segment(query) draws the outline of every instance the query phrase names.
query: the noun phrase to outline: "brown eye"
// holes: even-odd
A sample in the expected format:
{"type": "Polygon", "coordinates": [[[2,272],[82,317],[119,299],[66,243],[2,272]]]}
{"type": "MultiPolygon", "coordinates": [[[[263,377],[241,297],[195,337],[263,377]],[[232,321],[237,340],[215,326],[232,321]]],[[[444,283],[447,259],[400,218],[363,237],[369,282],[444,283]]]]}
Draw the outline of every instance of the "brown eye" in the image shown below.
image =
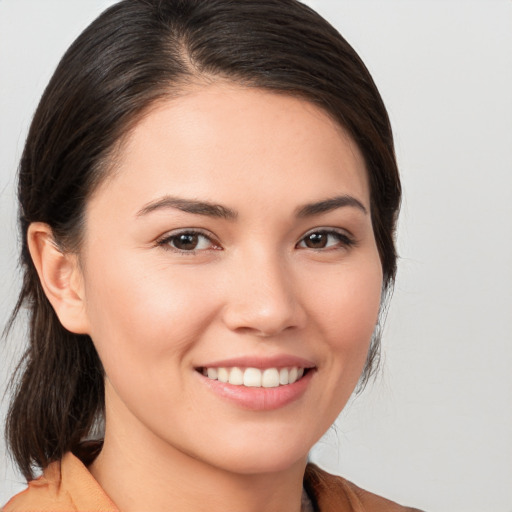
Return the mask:
{"type": "Polygon", "coordinates": [[[219,246],[208,236],[200,232],[192,231],[182,231],[181,233],[171,234],[158,241],[158,245],[166,249],[175,250],[175,252],[192,253],[199,251],[214,249],[219,249],[219,246]]]}
{"type": "Polygon", "coordinates": [[[328,240],[328,233],[317,232],[316,233],[312,233],[306,236],[304,239],[305,246],[309,248],[318,249],[326,247],[328,240]]]}
{"type": "Polygon", "coordinates": [[[184,233],[174,237],[171,241],[172,245],[177,249],[187,251],[194,250],[198,247],[199,235],[192,233],[184,233]]]}
{"type": "Polygon", "coordinates": [[[307,234],[301,239],[297,246],[301,248],[315,249],[317,250],[326,249],[347,248],[355,243],[349,236],[341,232],[334,230],[321,230],[317,231],[314,231],[307,234]]]}

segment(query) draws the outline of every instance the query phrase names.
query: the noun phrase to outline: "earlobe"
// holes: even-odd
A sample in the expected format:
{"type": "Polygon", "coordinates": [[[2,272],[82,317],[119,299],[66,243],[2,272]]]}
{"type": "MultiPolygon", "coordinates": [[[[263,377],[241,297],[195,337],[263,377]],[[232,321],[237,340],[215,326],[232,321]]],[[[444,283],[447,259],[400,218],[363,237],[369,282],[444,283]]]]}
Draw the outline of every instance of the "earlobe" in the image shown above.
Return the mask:
{"type": "Polygon", "coordinates": [[[42,286],[46,296],[50,302],[61,323],[67,330],[79,334],[88,334],[88,323],[86,313],[82,274],[78,264],[78,259],[76,254],[64,252],[58,246],[53,237],[52,229],[45,223],[36,222],[29,225],[27,236],[28,247],[42,286]]]}

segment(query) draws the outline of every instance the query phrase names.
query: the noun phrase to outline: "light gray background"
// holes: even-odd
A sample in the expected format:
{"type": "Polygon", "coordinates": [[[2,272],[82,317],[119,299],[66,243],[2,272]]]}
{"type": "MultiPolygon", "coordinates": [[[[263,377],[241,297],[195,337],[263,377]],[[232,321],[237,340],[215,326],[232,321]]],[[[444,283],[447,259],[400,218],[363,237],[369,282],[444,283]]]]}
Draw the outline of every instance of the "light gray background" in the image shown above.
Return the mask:
{"type": "MultiPolygon", "coordinates": [[[[398,280],[384,338],[384,366],[380,378],[346,408],[336,427],[312,452],[317,463],[377,493],[434,512],[512,512],[512,174],[512,0],[312,0],[308,2],[334,24],[362,56],[384,97],[392,120],[405,194],[398,239],[401,257],[398,280]]],[[[111,0],[0,0],[0,246],[0,324],[4,324],[18,289],[14,193],[15,171],[31,116],[44,87],[64,50],[82,30],[111,0]]],[[[24,485],[6,458],[4,447],[0,445],[0,504],[24,485]]],[[[21,343],[13,338],[2,344],[0,382],[3,387],[21,343]]]]}

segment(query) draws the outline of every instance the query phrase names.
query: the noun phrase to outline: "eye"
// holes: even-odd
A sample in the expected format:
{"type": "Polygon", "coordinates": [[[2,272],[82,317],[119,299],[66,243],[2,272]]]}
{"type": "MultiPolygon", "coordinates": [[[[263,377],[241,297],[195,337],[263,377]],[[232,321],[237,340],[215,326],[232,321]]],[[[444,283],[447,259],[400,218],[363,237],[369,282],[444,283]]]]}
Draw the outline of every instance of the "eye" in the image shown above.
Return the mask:
{"type": "Polygon", "coordinates": [[[179,252],[187,252],[191,253],[199,251],[214,249],[219,249],[219,246],[207,235],[201,232],[190,230],[168,235],[158,241],[157,244],[165,248],[179,252]]]}
{"type": "Polygon", "coordinates": [[[323,230],[318,230],[307,233],[298,243],[296,247],[314,249],[334,249],[338,247],[348,247],[356,243],[349,236],[336,230],[331,230],[321,229],[323,230]]]}

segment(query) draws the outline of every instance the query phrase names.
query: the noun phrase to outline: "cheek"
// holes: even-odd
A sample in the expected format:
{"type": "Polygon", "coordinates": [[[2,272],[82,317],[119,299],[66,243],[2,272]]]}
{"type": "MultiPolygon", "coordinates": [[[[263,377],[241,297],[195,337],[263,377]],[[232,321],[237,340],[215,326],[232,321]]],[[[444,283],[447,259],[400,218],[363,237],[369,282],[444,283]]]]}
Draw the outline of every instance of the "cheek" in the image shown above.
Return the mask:
{"type": "Polygon", "coordinates": [[[323,434],[335,420],[345,406],[358,382],[365,364],[371,339],[378,319],[381,297],[382,275],[379,256],[361,260],[338,268],[335,273],[328,273],[320,277],[317,273],[315,281],[315,292],[310,288],[308,307],[311,313],[309,331],[321,356],[319,362],[318,381],[321,391],[315,401],[315,409],[324,411],[317,433],[323,434]]]}
{"type": "Polygon", "coordinates": [[[104,261],[98,261],[96,265],[91,264],[86,281],[86,303],[91,335],[107,373],[112,379],[115,374],[123,372],[153,379],[161,361],[172,359],[185,359],[202,330],[208,325],[215,312],[209,293],[198,293],[202,288],[198,278],[189,272],[186,280],[181,272],[170,272],[169,268],[159,267],[150,264],[143,267],[138,261],[131,261],[126,257],[110,260],[122,262],[114,265],[104,261]]]}
{"type": "Polygon", "coordinates": [[[380,307],[382,284],[382,271],[378,258],[372,258],[364,264],[342,268],[337,275],[331,275],[325,283],[317,283],[322,293],[318,293],[314,302],[315,317],[323,338],[327,344],[334,363],[342,365],[345,371],[351,366],[358,375],[365,362],[369,344],[377,322],[380,307]]]}

